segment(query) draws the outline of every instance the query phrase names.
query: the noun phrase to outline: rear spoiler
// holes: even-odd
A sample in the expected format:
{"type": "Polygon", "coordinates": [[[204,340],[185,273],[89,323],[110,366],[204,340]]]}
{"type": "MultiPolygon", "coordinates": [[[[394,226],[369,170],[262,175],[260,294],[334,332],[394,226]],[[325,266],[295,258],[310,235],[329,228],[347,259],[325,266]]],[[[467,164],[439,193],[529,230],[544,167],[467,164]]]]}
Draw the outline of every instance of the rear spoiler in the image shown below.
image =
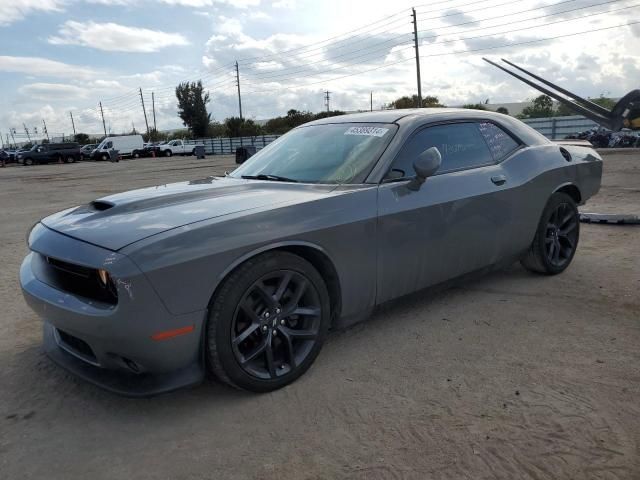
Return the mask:
{"type": "Polygon", "coordinates": [[[589,141],[582,139],[565,139],[563,140],[552,140],[552,142],[558,145],[565,146],[573,146],[586,147],[593,148],[593,146],[589,141]]]}
{"type": "Polygon", "coordinates": [[[528,78],[485,58],[482,59],[488,63],[500,69],[530,86],[551,97],[572,110],[592,120],[606,128],[615,131],[627,128],[634,130],[640,130],[640,89],[633,90],[621,98],[611,111],[550,82],[504,59],[500,60],[531,78],[528,78]]]}

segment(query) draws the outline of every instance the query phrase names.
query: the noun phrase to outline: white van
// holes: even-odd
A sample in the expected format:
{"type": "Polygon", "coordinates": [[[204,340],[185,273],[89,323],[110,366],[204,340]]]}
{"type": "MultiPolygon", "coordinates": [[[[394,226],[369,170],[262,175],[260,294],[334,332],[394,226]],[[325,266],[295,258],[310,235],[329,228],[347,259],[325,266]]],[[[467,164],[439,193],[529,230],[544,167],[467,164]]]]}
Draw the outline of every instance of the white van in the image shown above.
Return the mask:
{"type": "Polygon", "coordinates": [[[109,160],[109,150],[113,149],[117,150],[119,155],[123,157],[130,156],[137,159],[143,153],[144,147],[144,143],[142,135],[127,135],[125,136],[117,136],[107,137],[95,148],[91,154],[91,158],[95,160],[109,160]]]}

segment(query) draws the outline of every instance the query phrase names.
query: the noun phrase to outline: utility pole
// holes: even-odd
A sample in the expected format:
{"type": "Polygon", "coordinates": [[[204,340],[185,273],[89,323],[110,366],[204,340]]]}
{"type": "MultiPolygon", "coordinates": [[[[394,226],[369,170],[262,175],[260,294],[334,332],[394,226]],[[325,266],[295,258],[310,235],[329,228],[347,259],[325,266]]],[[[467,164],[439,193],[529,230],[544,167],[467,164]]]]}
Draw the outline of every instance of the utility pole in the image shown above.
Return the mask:
{"type": "Polygon", "coordinates": [[[416,65],[417,79],[418,101],[418,108],[422,108],[421,78],[420,69],[419,52],[419,48],[418,35],[416,13],[415,8],[412,8],[412,21],[414,29],[414,42],[416,65]]]}
{"type": "Polygon", "coordinates": [[[23,126],[27,135],[29,143],[31,143],[31,141],[29,133],[27,128],[24,122],[23,125],[23,126]]]}
{"type": "Polygon", "coordinates": [[[152,92],[152,102],[153,120],[154,130],[157,134],[156,118],[155,105],[154,95],[154,92],[152,92]]]}
{"type": "Polygon", "coordinates": [[[373,93],[371,90],[370,95],[370,110],[372,113],[373,109],[373,98],[372,93],[373,93]]]}
{"type": "Polygon", "coordinates": [[[46,136],[48,141],[50,141],[49,134],[48,136],[48,132],[45,121],[43,118],[43,122],[44,132],[46,136]]]}
{"type": "Polygon", "coordinates": [[[143,112],[145,120],[146,127],[148,139],[150,134],[149,127],[147,119],[146,111],[145,107],[144,100],[141,88],[139,88],[141,101],[142,105],[143,112]]]}
{"type": "Polygon", "coordinates": [[[15,139],[15,138],[14,134],[16,133],[16,129],[15,128],[11,128],[10,130],[11,136],[13,140],[14,148],[18,147],[17,146],[15,139]]]}
{"type": "Polygon", "coordinates": [[[76,132],[73,116],[71,111],[69,112],[70,114],[72,125],[73,130],[74,134],[74,138],[76,136],[76,132]]]}
{"type": "Polygon", "coordinates": [[[326,108],[328,114],[330,111],[330,94],[331,92],[327,90],[327,91],[323,92],[325,93],[325,98],[324,96],[326,108]]]}
{"type": "Polygon", "coordinates": [[[241,122],[243,119],[242,111],[241,96],[240,84],[239,73],[239,68],[237,60],[235,63],[236,75],[236,79],[238,94],[239,114],[241,122]]]}
{"type": "Polygon", "coordinates": [[[106,126],[104,116],[102,104],[100,101],[99,104],[102,120],[104,132],[105,136],[107,136],[106,126]]]}

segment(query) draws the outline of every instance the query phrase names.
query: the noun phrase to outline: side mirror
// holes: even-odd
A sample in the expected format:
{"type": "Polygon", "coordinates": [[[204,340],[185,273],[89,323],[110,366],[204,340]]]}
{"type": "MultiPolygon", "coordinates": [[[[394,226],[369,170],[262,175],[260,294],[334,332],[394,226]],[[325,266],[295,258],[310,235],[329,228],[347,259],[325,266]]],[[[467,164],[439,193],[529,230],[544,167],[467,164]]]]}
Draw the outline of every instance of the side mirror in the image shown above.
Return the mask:
{"type": "Polygon", "coordinates": [[[442,159],[439,150],[435,147],[430,147],[419,155],[415,160],[413,164],[414,170],[417,174],[415,176],[407,186],[412,190],[418,190],[428,177],[431,176],[440,168],[442,159]]]}

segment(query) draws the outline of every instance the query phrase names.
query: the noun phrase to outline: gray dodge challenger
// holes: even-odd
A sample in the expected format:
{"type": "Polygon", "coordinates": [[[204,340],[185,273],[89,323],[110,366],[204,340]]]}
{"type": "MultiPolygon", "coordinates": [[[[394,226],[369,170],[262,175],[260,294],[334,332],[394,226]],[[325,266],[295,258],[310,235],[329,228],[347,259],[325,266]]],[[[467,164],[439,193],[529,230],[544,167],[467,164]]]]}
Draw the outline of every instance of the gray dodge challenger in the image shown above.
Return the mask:
{"type": "Polygon", "coordinates": [[[46,217],[28,232],[29,253],[21,266],[20,279],[26,301],[44,321],[44,348],[51,359],[78,376],[117,393],[134,396],[148,396],[199,383],[210,373],[224,383],[249,391],[264,392],[283,387],[302,375],[317,357],[329,329],[348,325],[366,317],[376,306],[403,295],[517,261],[533,272],[551,275],[564,271],[573,259],[579,239],[578,208],[601,187],[602,160],[594,150],[581,146],[557,145],[513,117],[484,111],[449,109],[417,109],[363,113],[323,119],[296,128],[257,153],[230,174],[115,194],[46,217]]]}

